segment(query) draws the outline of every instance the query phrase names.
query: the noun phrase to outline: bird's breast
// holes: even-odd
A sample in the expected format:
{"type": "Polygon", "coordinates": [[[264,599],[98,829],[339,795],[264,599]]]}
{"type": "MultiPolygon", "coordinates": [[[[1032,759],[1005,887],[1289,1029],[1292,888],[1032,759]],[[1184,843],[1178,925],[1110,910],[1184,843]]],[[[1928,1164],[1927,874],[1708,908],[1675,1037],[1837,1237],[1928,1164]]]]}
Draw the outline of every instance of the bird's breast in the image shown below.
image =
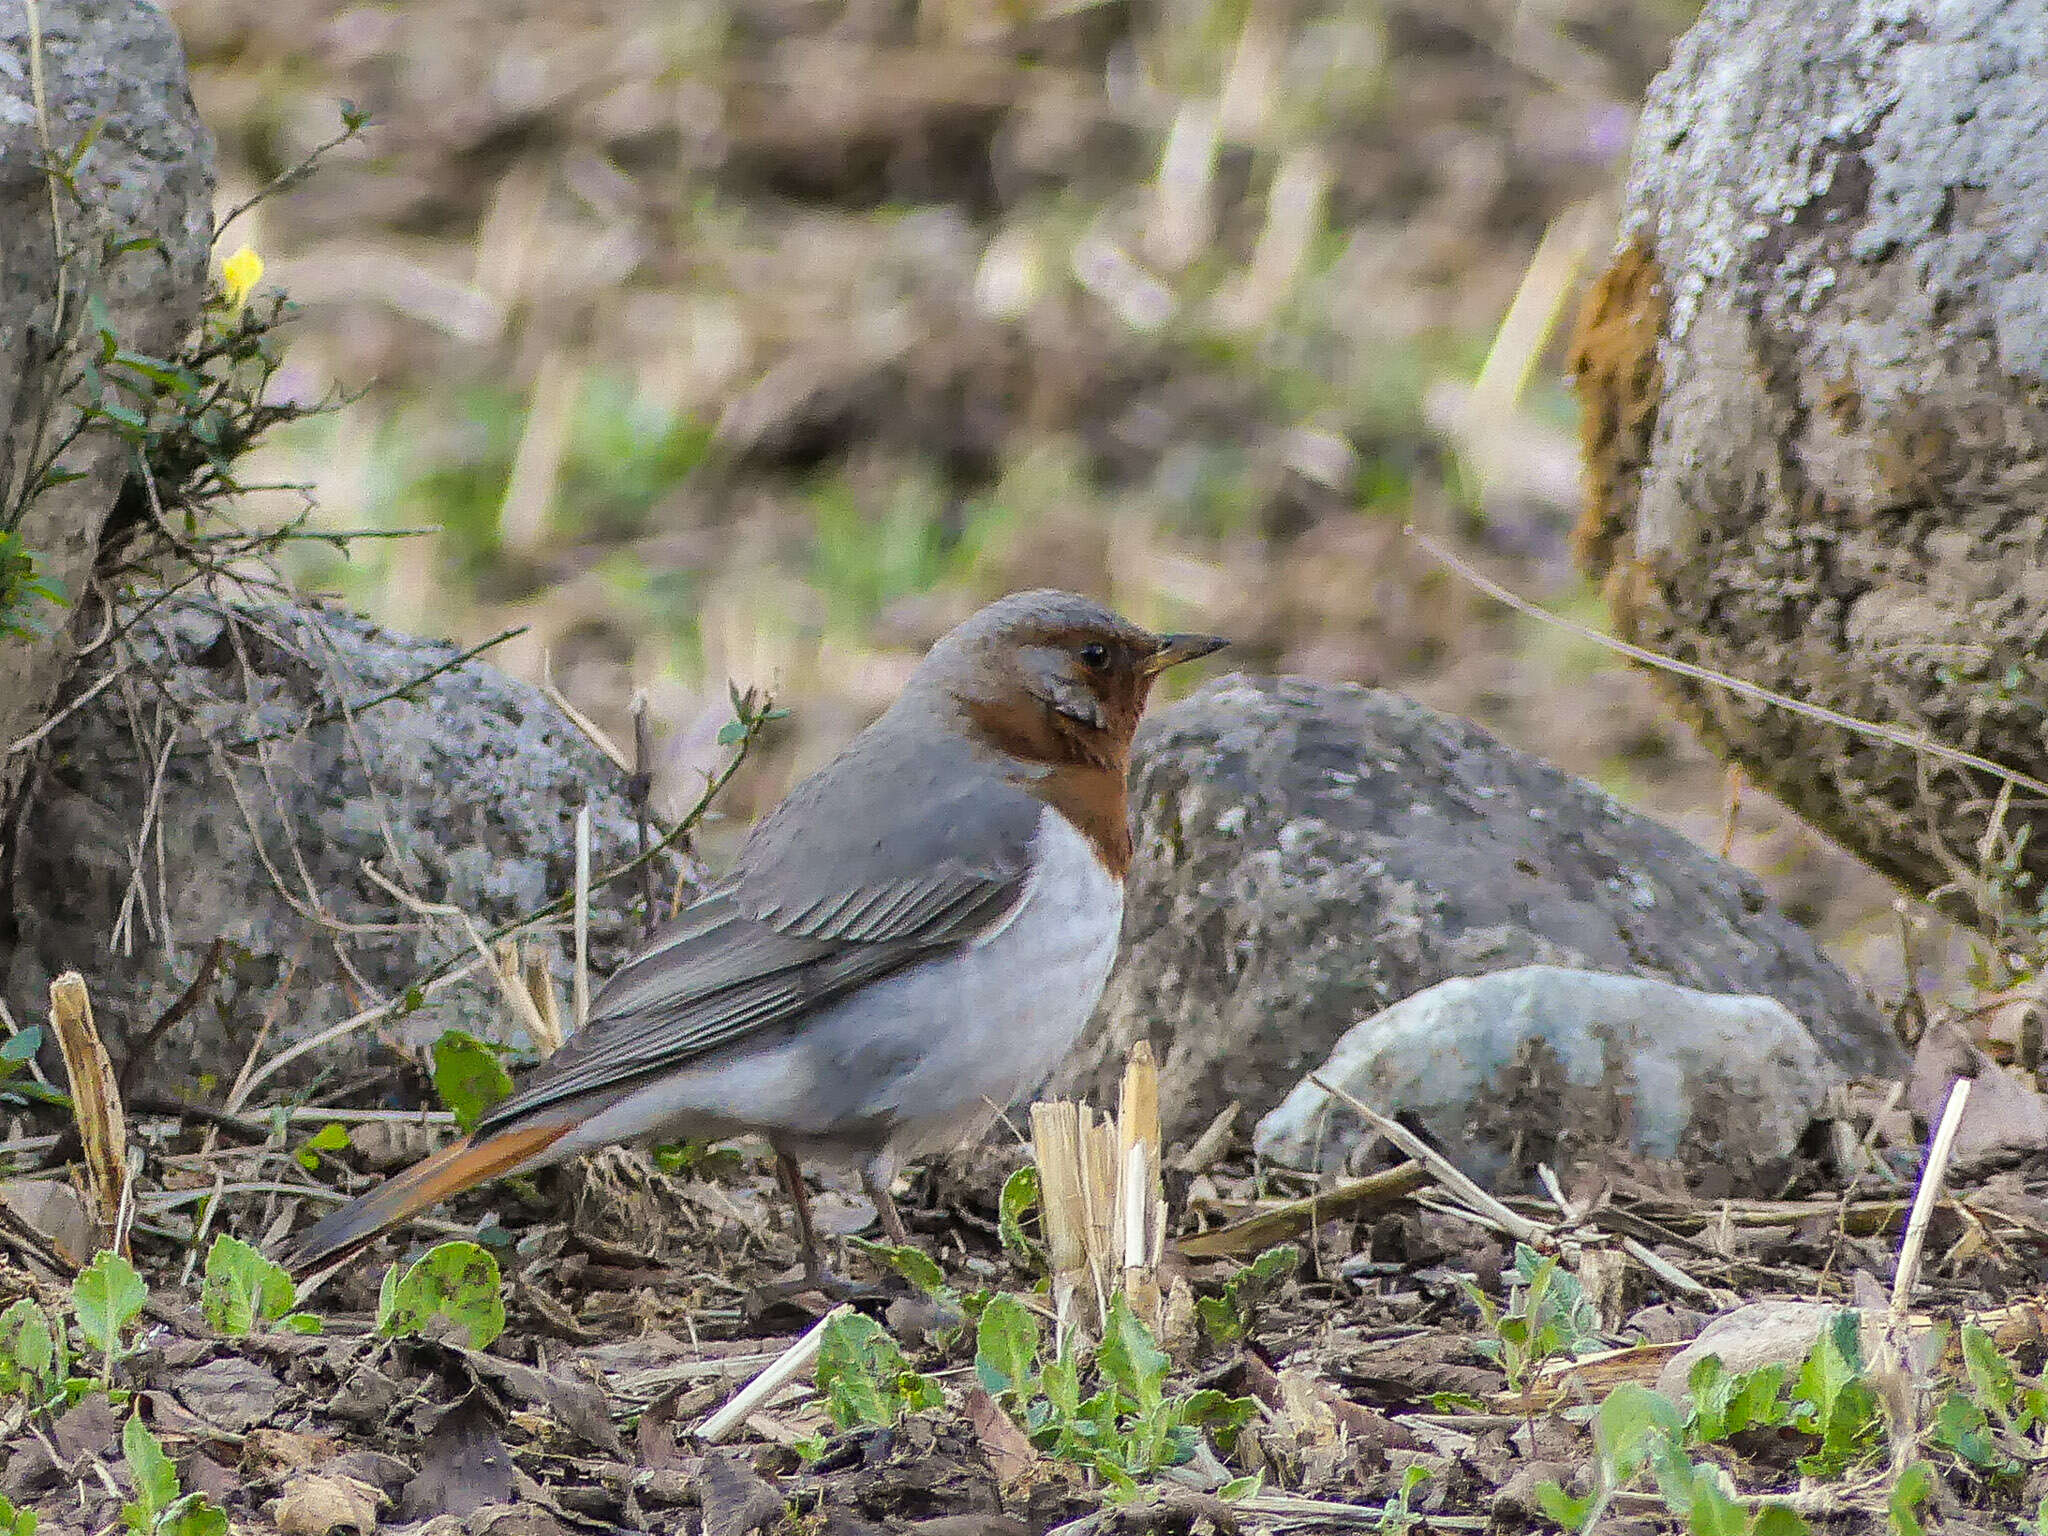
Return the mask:
{"type": "Polygon", "coordinates": [[[900,973],[871,989],[860,999],[864,1039],[845,1064],[879,1090],[868,1107],[900,1126],[892,1140],[908,1154],[948,1139],[952,1124],[1009,1104],[1041,1082],[1064,1058],[1094,1011],[1115,958],[1123,908],[1123,884],[1104,866],[1093,843],[1056,809],[1045,809],[1031,846],[1032,870],[1015,905],[994,927],[962,948],[900,973]],[[858,1068],[890,1065],[871,1076],[858,1068]]]}

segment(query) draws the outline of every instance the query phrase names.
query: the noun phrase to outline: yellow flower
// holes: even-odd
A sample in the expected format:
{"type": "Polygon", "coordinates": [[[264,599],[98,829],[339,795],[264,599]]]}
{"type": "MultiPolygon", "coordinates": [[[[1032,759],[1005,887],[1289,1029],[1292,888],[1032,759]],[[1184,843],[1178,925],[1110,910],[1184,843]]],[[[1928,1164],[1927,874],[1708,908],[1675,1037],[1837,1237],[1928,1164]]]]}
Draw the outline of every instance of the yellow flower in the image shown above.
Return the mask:
{"type": "Polygon", "coordinates": [[[243,307],[256,284],[260,282],[264,273],[264,262],[251,246],[244,244],[225,260],[222,270],[223,288],[231,307],[238,311],[243,307]]]}

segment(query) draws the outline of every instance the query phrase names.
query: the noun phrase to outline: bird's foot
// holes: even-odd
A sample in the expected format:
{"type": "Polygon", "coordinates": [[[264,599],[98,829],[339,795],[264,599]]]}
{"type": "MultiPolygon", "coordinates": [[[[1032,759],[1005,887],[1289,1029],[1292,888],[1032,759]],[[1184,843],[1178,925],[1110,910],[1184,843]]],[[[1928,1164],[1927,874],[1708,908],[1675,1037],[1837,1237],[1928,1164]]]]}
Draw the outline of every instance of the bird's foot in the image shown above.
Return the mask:
{"type": "Polygon", "coordinates": [[[771,1313],[783,1309],[816,1312],[817,1308],[806,1306],[806,1298],[820,1297],[828,1305],[852,1304],[879,1311],[891,1298],[891,1289],[881,1285],[848,1279],[820,1265],[806,1267],[802,1273],[782,1280],[757,1285],[748,1292],[742,1307],[749,1320],[758,1323],[771,1313]]]}

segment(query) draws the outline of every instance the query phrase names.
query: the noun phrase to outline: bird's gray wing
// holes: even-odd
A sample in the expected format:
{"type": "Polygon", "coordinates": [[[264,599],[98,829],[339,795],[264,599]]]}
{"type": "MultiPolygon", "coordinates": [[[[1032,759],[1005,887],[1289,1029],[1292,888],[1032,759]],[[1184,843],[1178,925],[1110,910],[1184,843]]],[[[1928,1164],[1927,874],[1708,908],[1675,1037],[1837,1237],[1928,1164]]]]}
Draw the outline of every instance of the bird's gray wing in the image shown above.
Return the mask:
{"type": "Polygon", "coordinates": [[[750,1037],[784,1028],[869,981],[983,935],[1006,918],[1022,895],[1043,803],[976,760],[954,739],[903,742],[872,730],[797,790],[755,830],[733,871],[617,971],[593,999],[589,1022],[482,1120],[480,1134],[503,1128],[535,1109],[624,1087],[750,1037]]]}

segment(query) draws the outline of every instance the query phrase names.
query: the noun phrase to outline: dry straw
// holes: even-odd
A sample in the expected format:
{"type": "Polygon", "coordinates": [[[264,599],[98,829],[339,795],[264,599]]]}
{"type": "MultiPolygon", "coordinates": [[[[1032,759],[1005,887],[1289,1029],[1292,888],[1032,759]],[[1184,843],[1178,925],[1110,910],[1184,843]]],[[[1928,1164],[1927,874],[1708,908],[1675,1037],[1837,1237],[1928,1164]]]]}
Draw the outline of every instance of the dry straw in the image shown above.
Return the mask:
{"type": "Polygon", "coordinates": [[[59,975],[50,986],[50,1019],[69,1078],[74,1115],[80,1133],[88,1204],[96,1226],[95,1247],[109,1247],[126,1255],[126,1235],[123,1218],[128,1186],[126,1125],[114,1070],[94,1024],[88,990],[82,977],[75,971],[59,975]]]}
{"type": "Polygon", "coordinates": [[[1031,1109],[1033,1152],[1039,1170],[1041,1210],[1049,1258],[1054,1306],[1062,1338],[1085,1319],[1098,1329],[1106,1326],[1111,1299],[1121,1291],[1136,1316],[1156,1333],[1161,1325],[1161,1299],[1157,1275],[1164,1244],[1167,1214],[1161,1186],[1161,1142],[1156,1064],[1148,1043],[1139,1042],[1128,1061],[1115,1120],[1073,1101],[1043,1101],[1031,1109]]]}

